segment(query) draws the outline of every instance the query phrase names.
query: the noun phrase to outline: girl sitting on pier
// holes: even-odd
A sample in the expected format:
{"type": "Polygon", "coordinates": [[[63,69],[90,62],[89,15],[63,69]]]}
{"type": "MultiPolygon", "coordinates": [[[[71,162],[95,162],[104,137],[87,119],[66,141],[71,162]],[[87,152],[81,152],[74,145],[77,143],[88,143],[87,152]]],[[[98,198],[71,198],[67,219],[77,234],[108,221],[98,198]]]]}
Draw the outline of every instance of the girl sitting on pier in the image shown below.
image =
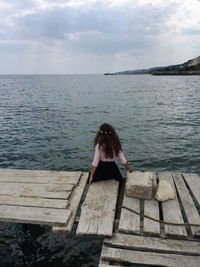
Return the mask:
{"type": "Polygon", "coordinates": [[[96,181],[113,179],[118,180],[121,186],[123,180],[119,169],[115,162],[117,156],[126,169],[130,172],[132,172],[132,170],[124,156],[122,149],[120,140],[113,126],[109,124],[105,123],[100,126],[98,131],[94,140],[95,153],[94,158],[92,163],[92,167],[90,175],[89,184],[96,181]]]}

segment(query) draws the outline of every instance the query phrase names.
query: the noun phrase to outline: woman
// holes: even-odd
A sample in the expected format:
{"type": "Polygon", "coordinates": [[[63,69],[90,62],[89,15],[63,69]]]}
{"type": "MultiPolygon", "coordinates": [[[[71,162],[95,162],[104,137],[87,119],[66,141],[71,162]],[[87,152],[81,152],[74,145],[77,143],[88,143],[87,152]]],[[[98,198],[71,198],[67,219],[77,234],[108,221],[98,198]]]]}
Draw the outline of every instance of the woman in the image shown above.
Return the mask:
{"type": "Polygon", "coordinates": [[[95,153],[94,158],[92,164],[92,168],[91,170],[89,184],[96,181],[112,179],[119,181],[121,186],[123,180],[119,169],[115,162],[116,159],[119,158],[121,162],[128,171],[132,173],[132,170],[123,154],[120,140],[113,126],[109,124],[105,123],[100,126],[98,131],[94,140],[95,153]]]}

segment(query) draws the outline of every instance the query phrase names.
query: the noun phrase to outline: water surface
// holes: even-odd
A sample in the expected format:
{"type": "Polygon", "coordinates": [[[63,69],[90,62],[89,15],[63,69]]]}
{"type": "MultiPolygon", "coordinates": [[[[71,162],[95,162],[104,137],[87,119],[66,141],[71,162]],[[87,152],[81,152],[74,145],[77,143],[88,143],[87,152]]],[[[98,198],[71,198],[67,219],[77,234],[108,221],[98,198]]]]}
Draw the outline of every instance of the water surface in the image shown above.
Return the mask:
{"type": "MultiPolygon", "coordinates": [[[[71,75],[0,75],[0,168],[35,169],[77,171],[89,171],[93,155],[93,139],[100,124],[104,122],[111,123],[116,129],[121,139],[124,153],[133,169],[147,171],[166,171],[199,172],[200,152],[200,76],[151,76],[147,75],[135,76],[71,75]]],[[[79,238],[74,235],[76,224],[71,235],[54,235],[48,226],[27,225],[7,223],[0,223],[0,266],[97,266],[102,240],[89,237],[79,238]]],[[[125,176],[125,171],[118,161],[122,172],[125,176]]]]}

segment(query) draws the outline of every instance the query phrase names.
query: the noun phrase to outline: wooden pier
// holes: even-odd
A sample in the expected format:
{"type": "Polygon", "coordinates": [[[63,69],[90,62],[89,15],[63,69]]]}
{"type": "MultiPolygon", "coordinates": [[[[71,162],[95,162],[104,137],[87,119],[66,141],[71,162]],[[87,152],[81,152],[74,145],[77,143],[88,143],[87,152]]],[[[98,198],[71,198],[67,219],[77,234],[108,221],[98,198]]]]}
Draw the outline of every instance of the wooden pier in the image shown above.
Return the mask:
{"type": "Polygon", "coordinates": [[[171,266],[176,267],[189,266],[200,267],[200,177],[198,174],[187,174],[165,172],[161,173],[154,173],[154,181],[167,180],[173,187],[176,193],[176,199],[170,200],[161,203],[154,199],[148,200],[141,200],[129,197],[124,194],[123,203],[119,223],[119,227],[114,229],[113,237],[104,239],[100,260],[99,267],[118,266],[125,266],[128,264],[141,264],[155,266],[171,266]],[[142,216],[140,216],[126,208],[126,207],[159,220],[180,224],[186,224],[185,226],[180,226],[154,221],[142,216]],[[199,226],[191,226],[187,224],[198,224],[199,226]]]}
{"type": "Polygon", "coordinates": [[[0,220],[2,221],[24,223],[45,224],[49,224],[56,228],[58,226],[65,227],[65,231],[70,231],[75,220],[75,216],[84,190],[88,179],[88,173],[75,172],[49,171],[25,170],[4,169],[0,169],[0,220]]]}
{"type": "MultiPolygon", "coordinates": [[[[117,181],[113,180],[97,182],[90,185],[83,203],[81,207],[81,213],[76,233],[79,235],[92,235],[104,237],[104,240],[99,265],[100,267],[117,266],[127,266],[127,264],[141,264],[155,266],[191,266],[200,267],[200,176],[196,174],[162,172],[153,174],[155,184],[162,180],[167,180],[172,186],[176,193],[176,198],[162,203],[154,199],[146,200],[129,197],[124,193],[125,181],[123,186],[120,189],[117,181]],[[158,220],[158,222],[145,217],[143,215],[149,216],[158,220]],[[134,211],[138,212],[142,215],[137,215],[134,211]],[[172,222],[168,224],[162,222],[172,222]],[[182,225],[174,225],[173,223],[182,225]]],[[[75,172],[51,171],[12,170],[4,169],[0,169],[0,221],[24,223],[52,224],[52,231],[61,232],[70,232],[74,223],[76,214],[84,191],[86,187],[89,173],[75,172]]]]}

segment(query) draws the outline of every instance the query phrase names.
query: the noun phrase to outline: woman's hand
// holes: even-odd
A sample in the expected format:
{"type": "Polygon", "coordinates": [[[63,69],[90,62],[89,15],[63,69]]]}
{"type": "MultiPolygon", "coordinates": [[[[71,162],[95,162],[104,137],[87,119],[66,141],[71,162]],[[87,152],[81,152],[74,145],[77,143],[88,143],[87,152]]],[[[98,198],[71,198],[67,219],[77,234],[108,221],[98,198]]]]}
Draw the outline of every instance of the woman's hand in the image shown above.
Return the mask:
{"type": "Polygon", "coordinates": [[[91,184],[93,179],[93,177],[94,176],[90,175],[89,184],[91,184]]]}
{"type": "Polygon", "coordinates": [[[124,163],[126,164],[123,164],[125,168],[129,171],[129,173],[133,172],[132,168],[129,166],[128,162],[124,163]]]}

